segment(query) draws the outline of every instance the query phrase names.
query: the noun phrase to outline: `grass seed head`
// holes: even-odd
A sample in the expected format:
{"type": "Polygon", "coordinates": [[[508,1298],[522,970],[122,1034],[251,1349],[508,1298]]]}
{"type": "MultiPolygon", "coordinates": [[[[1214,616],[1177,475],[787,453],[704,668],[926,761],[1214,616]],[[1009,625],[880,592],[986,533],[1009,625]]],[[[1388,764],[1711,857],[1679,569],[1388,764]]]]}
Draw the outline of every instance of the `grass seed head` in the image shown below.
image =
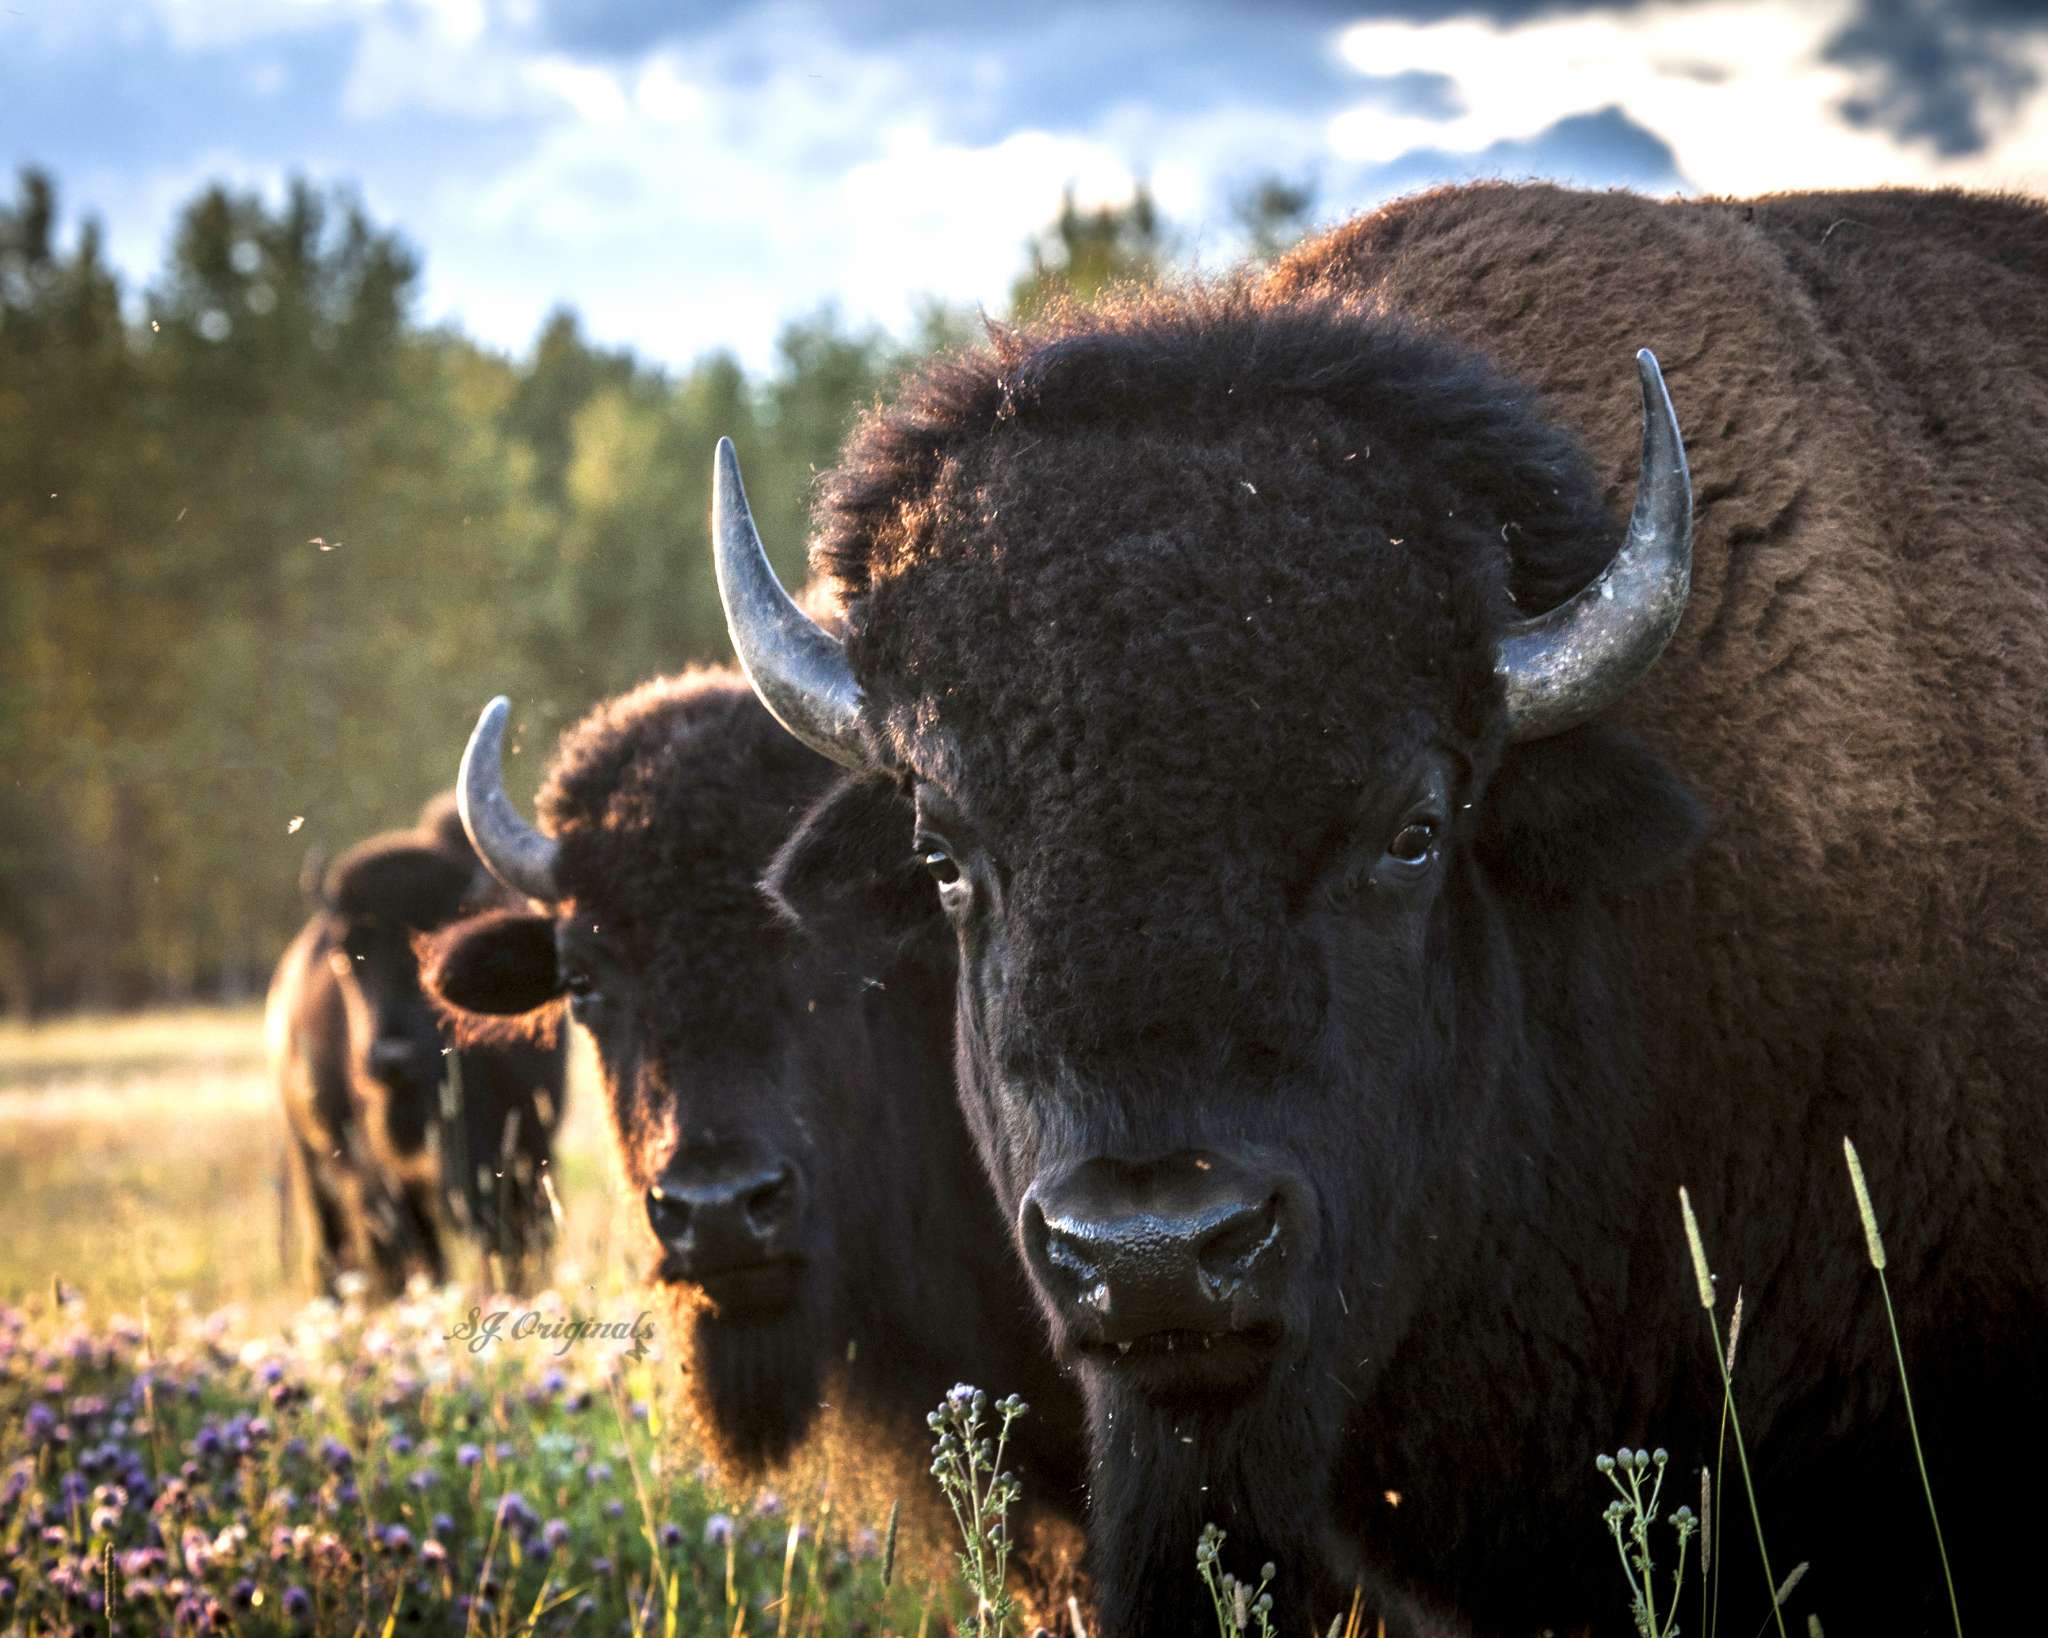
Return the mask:
{"type": "Polygon", "coordinates": [[[1869,1257],[1873,1268],[1881,1272],[1886,1268],[1886,1255],[1860,1159],[1852,1141],[1845,1135],[1843,1145],[1851,1182],[1866,1239],[1869,1257]]]}
{"type": "Polygon", "coordinates": [[[1715,1304],[1712,1278],[1696,1219],[1685,1187],[1680,1186],[1679,1194],[1684,1222],[1703,1308],[1711,1311],[1715,1304]]]}

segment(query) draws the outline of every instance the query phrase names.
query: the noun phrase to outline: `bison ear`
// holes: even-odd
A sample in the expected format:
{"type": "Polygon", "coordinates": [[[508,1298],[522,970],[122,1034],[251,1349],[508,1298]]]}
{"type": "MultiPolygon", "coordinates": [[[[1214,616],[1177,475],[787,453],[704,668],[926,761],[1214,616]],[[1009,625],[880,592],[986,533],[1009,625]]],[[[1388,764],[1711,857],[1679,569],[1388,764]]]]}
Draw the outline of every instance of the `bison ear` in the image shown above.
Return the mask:
{"type": "Polygon", "coordinates": [[[418,940],[422,980],[429,993],[449,1012],[502,1017],[530,1013],[551,1003],[561,992],[552,918],[530,912],[496,911],[485,913],[418,940]]]}
{"type": "Polygon", "coordinates": [[[773,903],[790,920],[822,940],[870,960],[888,958],[920,935],[943,926],[943,917],[929,878],[912,855],[915,809],[893,780],[881,774],[855,773],[842,777],[802,820],[775,855],[761,885],[773,903]]]}
{"type": "Polygon", "coordinates": [[[1557,904],[1590,895],[1622,893],[1645,887],[1684,862],[1708,828],[1706,811],[1678,775],[1630,734],[1597,722],[1555,737],[1524,742],[1511,748],[1487,792],[1479,848],[1492,879],[1514,895],[1557,904]]]}

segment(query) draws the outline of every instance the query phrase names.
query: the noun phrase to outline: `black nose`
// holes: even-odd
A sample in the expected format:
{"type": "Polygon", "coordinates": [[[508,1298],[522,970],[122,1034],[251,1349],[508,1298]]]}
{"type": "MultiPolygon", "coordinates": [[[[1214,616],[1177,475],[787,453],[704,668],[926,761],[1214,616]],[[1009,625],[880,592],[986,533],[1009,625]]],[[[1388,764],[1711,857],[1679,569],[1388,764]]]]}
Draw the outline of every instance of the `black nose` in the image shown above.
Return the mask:
{"type": "Polygon", "coordinates": [[[379,1037],[371,1043],[368,1054],[370,1069],[379,1077],[416,1075],[427,1067],[429,1052],[422,1044],[407,1037],[379,1037]]]}
{"type": "Polygon", "coordinates": [[[1280,1179],[1214,1154],[1190,1151],[1142,1164],[1097,1159],[1041,1180],[1026,1195],[1021,1226],[1032,1272],[1076,1342],[1123,1346],[1160,1334],[1244,1332],[1274,1323],[1288,1249],[1286,1197],[1280,1179]]]}
{"type": "Polygon", "coordinates": [[[796,1174],[785,1162],[765,1165],[747,1163],[710,1172],[697,1169],[667,1173],[646,1194],[649,1220],[676,1274],[694,1280],[795,1255],[800,1196],[796,1174]]]}

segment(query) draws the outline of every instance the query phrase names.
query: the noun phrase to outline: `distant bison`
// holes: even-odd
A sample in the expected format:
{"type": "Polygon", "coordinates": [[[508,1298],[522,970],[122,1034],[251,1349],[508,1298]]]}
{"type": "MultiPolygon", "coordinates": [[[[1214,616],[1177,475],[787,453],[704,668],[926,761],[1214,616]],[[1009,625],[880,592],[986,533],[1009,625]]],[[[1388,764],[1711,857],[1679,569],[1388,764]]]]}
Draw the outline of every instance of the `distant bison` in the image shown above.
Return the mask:
{"type": "MultiPolygon", "coordinates": [[[[503,700],[486,709],[462,763],[463,810],[481,857],[537,909],[485,915],[445,931],[433,943],[427,981],[469,1034],[489,1041],[552,1028],[562,1003],[595,1042],[625,1175],[643,1198],[649,1248],[681,1327],[690,1404],[709,1446],[727,1465],[750,1472],[786,1458],[829,1402],[866,1433],[861,1449],[925,1461],[926,1415],[956,1380],[999,1383],[1032,1401],[1018,1461],[1051,1513],[1077,1510],[1080,1424],[1071,1389],[1055,1373],[1029,1291],[986,1191],[954,1098],[944,944],[823,947],[799,938],[759,888],[784,835],[830,785],[829,770],[779,729],[736,674],[703,672],[652,682],[602,706],[564,736],[539,792],[540,830],[519,816],[502,789],[503,700]]],[[[919,893],[923,882],[909,858],[885,860],[878,892],[919,893]]]]}
{"type": "Polygon", "coordinates": [[[309,874],[315,912],[281,959],[269,993],[265,1037],[287,1120],[287,1167],[315,1285],[331,1291],[340,1273],[361,1272],[379,1295],[391,1295],[416,1271],[439,1281],[448,1274],[441,1225],[451,1220],[499,1260],[494,1274],[517,1290],[537,1276],[554,1232],[547,1171],[564,1100],[564,1058],[558,1046],[525,1042],[454,1052],[419,981],[415,938],[501,897],[462,835],[451,796],[429,803],[414,830],[377,835],[309,874]]]}
{"type": "MultiPolygon", "coordinates": [[[[1947,1603],[1839,1145],[1853,1133],[1876,1187],[1965,1624],[2001,1632],[2039,1621],[2030,1515],[2005,1488],[2011,1458],[2048,1445],[2048,213],[2022,200],[1903,193],[1680,203],[1485,186],[1400,203],[1300,250],[1263,285],[1176,291],[1075,312],[938,362],[857,430],[824,494],[816,559],[847,595],[845,650],[781,597],[722,450],[716,532],[733,639],[765,701],[816,750],[874,776],[835,787],[782,868],[839,895],[786,894],[825,933],[851,914],[875,936],[949,924],[957,946],[959,1057],[968,1122],[1092,1419],[1091,1551],[1106,1634],[1189,1633],[1209,1619],[1187,1567],[1203,1521],[1224,1525],[1241,1568],[1272,1558],[1291,1630],[1323,1630],[1358,1580],[1489,1632],[1631,1631],[1592,1457],[1624,1440],[1676,1453],[1663,1509],[1691,1501],[1715,1453],[1722,1395],[1676,1204],[1690,1186],[1728,1307],[1745,1293],[1735,1385],[1778,1575],[1807,1561],[1789,1624],[1886,1635],[1947,1630],[1947,1603]],[[924,907],[858,889],[908,846],[933,878],[924,907]],[[1690,434],[1698,505],[1660,371],[1661,357],[1690,434]]],[[[1721,1631],[1753,1631],[1766,1605],[1743,1502],[1722,1494],[1721,1631]]]]}

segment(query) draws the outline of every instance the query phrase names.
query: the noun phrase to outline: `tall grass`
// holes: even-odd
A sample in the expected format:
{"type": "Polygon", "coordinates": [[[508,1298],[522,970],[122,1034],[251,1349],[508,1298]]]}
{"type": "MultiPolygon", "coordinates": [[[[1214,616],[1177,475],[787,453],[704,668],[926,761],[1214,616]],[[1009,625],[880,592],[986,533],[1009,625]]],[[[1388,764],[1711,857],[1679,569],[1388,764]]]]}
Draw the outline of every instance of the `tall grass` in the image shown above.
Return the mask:
{"type": "Polygon", "coordinates": [[[1900,1379],[1902,1396],[1922,1487],[1940,1559],[1955,1634],[1960,1638],[1962,1630],[1956,1591],[1928,1472],[1914,1408],[1902,1343],[1886,1275],[1887,1259],[1875,1211],[1858,1154],[1850,1138],[1844,1135],[1843,1147],[1851,1184],[1865,1236],[1869,1259],[1877,1276],[1900,1379]]]}
{"type": "Polygon", "coordinates": [[[1771,1617],[1781,1638],[1786,1638],[1778,1584],[1772,1571],[1730,1375],[1715,1314],[1715,1294],[1713,1278],[1697,1222],[1686,1188],[1678,1189],[1682,1215],[1694,1267],[1701,1304],[1707,1318],[1723,1386],[1723,1403],[1732,1429],[1767,1590],[1771,1600],[1771,1617]]]}

